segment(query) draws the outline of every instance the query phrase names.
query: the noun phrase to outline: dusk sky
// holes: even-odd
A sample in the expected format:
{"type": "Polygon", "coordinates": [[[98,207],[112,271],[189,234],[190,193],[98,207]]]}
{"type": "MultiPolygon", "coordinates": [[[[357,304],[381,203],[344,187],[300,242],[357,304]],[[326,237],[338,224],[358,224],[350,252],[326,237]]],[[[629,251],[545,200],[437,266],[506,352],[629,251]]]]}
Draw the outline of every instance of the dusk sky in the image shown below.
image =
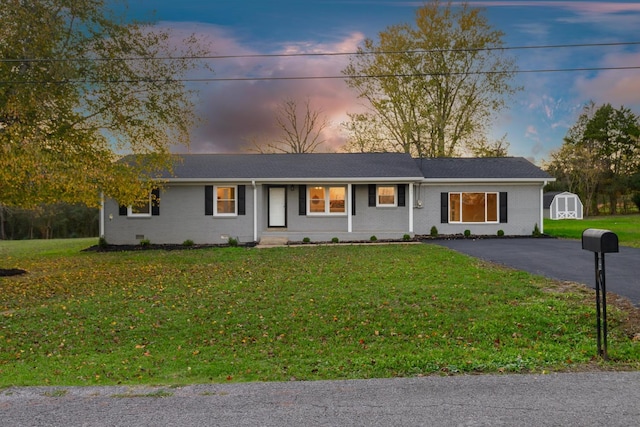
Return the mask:
{"type": "MultiPolygon", "coordinates": [[[[640,41],[640,2],[632,1],[468,1],[470,5],[484,8],[490,23],[505,34],[505,44],[509,47],[620,43],[628,45],[510,49],[521,71],[599,68],[589,71],[521,72],[513,83],[525,87],[511,101],[495,123],[490,136],[496,140],[506,134],[510,155],[523,156],[538,164],[548,158],[550,151],[560,146],[568,128],[574,124],[584,105],[592,100],[598,105],[609,103],[616,108],[624,106],[640,115],[640,44],[632,44],[640,41]],[[625,71],[610,68],[633,67],[625,71]]],[[[158,25],[171,27],[186,34],[193,33],[205,39],[212,55],[258,55],[262,54],[355,52],[365,38],[377,39],[377,34],[391,25],[414,22],[414,12],[423,2],[402,1],[336,0],[214,0],[200,1],[130,0],[130,16],[140,18],[155,16],[158,25]]],[[[322,111],[331,124],[325,135],[325,150],[339,150],[345,139],[340,124],[347,119],[346,113],[362,110],[355,95],[340,78],[301,80],[243,80],[194,83],[192,87],[198,91],[197,105],[203,120],[202,126],[194,131],[191,152],[244,152],[251,146],[250,140],[269,141],[274,138],[275,107],[287,97],[303,104],[308,97],[313,109],[322,111]]],[[[207,60],[215,72],[198,78],[239,79],[266,77],[339,76],[348,62],[348,56],[245,57],[207,60]]]]}

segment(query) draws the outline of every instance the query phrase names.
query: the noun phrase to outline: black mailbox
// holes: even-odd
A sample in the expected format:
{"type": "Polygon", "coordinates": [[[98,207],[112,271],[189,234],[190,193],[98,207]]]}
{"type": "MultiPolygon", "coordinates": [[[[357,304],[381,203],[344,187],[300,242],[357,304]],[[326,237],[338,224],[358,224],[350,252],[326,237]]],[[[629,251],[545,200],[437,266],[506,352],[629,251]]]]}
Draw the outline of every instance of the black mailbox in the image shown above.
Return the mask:
{"type": "Polygon", "coordinates": [[[618,241],[618,236],[609,230],[595,229],[585,229],[582,234],[582,249],[594,252],[596,291],[596,305],[597,315],[596,319],[597,333],[597,344],[598,354],[602,356],[604,360],[608,360],[607,349],[607,325],[606,302],[605,258],[605,253],[610,253],[619,252],[618,241]]]}
{"type": "Polygon", "coordinates": [[[582,234],[582,249],[600,253],[615,253],[619,252],[618,243],[618,238],[616,234],[608,230],[598,229],[585,229],[582,234]]]}

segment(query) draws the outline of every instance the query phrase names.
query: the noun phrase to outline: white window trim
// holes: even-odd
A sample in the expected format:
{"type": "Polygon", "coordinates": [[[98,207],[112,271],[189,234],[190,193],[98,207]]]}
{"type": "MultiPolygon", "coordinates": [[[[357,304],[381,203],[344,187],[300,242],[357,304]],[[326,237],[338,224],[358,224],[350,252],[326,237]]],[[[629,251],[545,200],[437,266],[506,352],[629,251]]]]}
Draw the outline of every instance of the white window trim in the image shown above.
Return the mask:
{"type": "Polygon", "coordinates": [[[152,216],[152,203],[151,194],[149,194],[148,203],[149,212],[147,213],[137,213],[133,212],[133,205],[129,205],[127,208],[127,215],[128,217],[141,218],[147,218],[152,216]]]}
{"type": "Polygon", "coordinates": [[[470,191],[463,191],[459,192],[448,192],[449,202],[448,213],[449,223],[458,224],[495,224],[499,223],[500,219],[500,193],[496,192],[470,191]],[[485,222],[466,222],[462,221],[462,193],[485,193],[485,222]],[[487,194],[496,194],[496,221],[487,221],[486,219],[488,216],[488,202],[487,194]],[[460,195],[458,208],[460,213],[460,221],[455,221],[451,220],[451,201],[450,194],[456,194],[460,195]]]}
{"type": "Polygon", "coordinates": [[[309,185],[306,190],[307,206],[307,216],[347,216],[347,203],[348,193],[346,185],[309,185]],[[344,212],[330,212],[330,188],[343,188],[345,192],[345,199],[344,212]],[[312,201],[310,195],[311,189],[315,187],[320,187],[324,188],[325,198],[325,212],[311,212],[311,203],[312,201]]]}
{"type": "Polygon", "coordinates": [[[398,197],[398,190],[397,186],[393,185],[376,185],[376,207],[383,207],[381,208],[390,207],[397,207],[398,197]],[[380,198],[379,189],[383,187],[388,187],[393,188],[393,192],[394,200],[392,204],[387,204],[378,202],[380,198]]]}
{"type": "Polygon", "coordinates": [[[219,217],[238,217],[238,192],[237,185],[215,185],[213,189],[214,200],[213,202],[214,208],[213,215],[219,217]],[[218,203],[217,192],[218,188],[234,188],[234,213],[218,213],[218,203]]]}

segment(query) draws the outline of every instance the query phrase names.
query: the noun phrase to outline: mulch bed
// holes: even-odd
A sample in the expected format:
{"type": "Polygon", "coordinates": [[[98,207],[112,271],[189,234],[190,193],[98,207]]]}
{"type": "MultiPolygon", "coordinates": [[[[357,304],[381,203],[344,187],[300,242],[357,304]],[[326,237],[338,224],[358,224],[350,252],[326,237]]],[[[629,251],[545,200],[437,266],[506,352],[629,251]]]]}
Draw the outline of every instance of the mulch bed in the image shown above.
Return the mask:
{"type": "Polygon", "coordinates": [[[1,269],[0,267],[0,277],[7,277],[20,275],[28,273],[27,272],[27,271],[20,269],[15,268],[9,269],[1,269]]]}

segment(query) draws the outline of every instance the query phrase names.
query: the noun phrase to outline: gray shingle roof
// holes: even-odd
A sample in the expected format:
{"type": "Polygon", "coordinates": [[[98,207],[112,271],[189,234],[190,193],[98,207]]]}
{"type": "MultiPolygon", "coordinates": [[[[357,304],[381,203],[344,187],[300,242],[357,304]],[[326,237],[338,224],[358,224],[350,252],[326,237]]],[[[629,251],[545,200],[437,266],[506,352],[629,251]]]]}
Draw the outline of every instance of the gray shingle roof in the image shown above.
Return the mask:
{"type": "Polygon", "coordinates": [[[422,171],[425,178],[430,179],[538,179],[542,180],[549,179],[553,179],[550,175],[522,157],[501,157],[497,158],[434,158],[414,159],[422,171]]]}
{"type": "Polygon", "coordinates": [[[545,192],[543,195],[543,207],[546,208],[550,208],[552,202],[556,195],[563,193],[560,191],[555,191],[553,192],[545,192]]]}
{"type": "Polygon", "coordinates": [[[435,180],[491,180],[495,179],[554,180],[550,175],[522,157],[481,158],[433,158],[413,159],[409,154],[399,153],[314,153],[310,154],[188,154],[176,155],[177,160],[172,177],[165,173],[164,178],[215,180],[305,180],[368,179],[402,179],[419,180],[423,178],[435,180]]]}
{"type": "Polygon", "coordinates": [[[299,179],[402,178],[421,179],[421,172],[410,155],[398,153],[315,153],[311,154],[195,154],[177,155],[181,160],[174,165],[174,178],[199,179],[299,179]]]}

